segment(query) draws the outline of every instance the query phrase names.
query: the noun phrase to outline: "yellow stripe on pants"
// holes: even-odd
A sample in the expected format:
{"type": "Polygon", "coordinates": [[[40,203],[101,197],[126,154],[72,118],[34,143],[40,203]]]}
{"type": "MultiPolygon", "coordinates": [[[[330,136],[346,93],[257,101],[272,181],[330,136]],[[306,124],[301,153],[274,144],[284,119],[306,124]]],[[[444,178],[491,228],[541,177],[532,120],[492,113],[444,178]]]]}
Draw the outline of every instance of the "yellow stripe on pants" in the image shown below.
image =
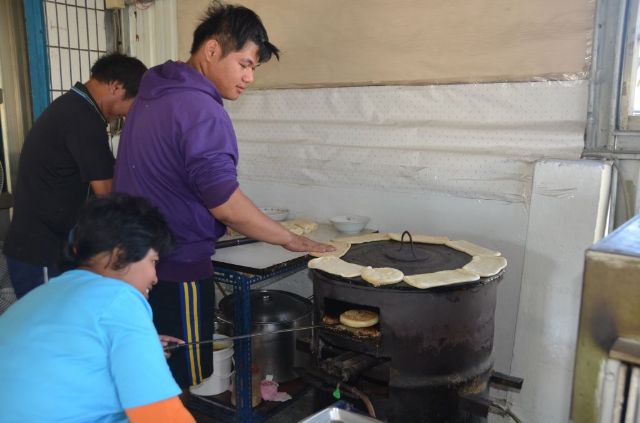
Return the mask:
{"type": "MultiPolygon", "coordinates": [[[[191,284],[193,291],[193,311],[195,331],[196,342],[200,342],[199,333],[199,325],[198,302],[199,300],[197,294],[196,283],[192,281],[191,284]]],[[[199,349],[199,345],[196,349],[197,365],[197,370],[199,378],[197,382],[202,382],[203,378],[202,372],[200,348],[199,349]]]]}
{"type": "MultiPolygon", "coordinates": [[[[189,287],[188,283],[183,283],[185,307],[184,306],[185,311],[186,333],[187,337],[186,342],[190,343],[194,342],[191,329],[190,309],[189,287]]],[[[191,373],[192,381],[197,384],[194,362],[194,349],[193,345],[189,345],[188,349],[189,357],[189,370],[191,373]]]]}

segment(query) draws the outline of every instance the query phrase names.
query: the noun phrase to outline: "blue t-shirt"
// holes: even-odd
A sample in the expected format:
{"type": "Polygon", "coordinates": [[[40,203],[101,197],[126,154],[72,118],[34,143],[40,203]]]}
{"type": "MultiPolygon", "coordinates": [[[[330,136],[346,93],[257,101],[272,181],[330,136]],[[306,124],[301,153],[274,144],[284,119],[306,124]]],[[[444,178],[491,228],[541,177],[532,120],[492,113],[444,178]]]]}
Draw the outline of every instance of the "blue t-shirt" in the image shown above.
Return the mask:
{"type": "Polygon", "coordinates": [[[173,397],[181,393],[169,370],[152,319],[151,308],[142,294],[125,282],[104,277],[85,270],[72,270],[35,289],[10,307],[0,318],[0,410],[2,422],[37,422],[41,421],[90,422],[126,422],[125,409],[152,403],[173,397]]]}

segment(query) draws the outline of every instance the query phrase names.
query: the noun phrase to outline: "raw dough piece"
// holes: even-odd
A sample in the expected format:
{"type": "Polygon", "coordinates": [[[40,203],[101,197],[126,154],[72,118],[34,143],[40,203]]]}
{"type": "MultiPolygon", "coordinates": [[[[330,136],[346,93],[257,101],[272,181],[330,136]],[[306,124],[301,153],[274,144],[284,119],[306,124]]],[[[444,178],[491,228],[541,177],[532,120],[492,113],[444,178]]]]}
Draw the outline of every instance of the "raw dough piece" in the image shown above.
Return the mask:
{"type": "Polygon", "coordinates": [[[358,244],[362,243],[389,240],[389,234],[385,233],[370,233],[368,234],[336,238],[332,239],[332,241],[347,242],[351,244],[358,244]]]}
{"type": "Polygon", "coordinates": [[[336,247],[336,251],[322,253],[314,252],[308,253],[315,257],[325,257],[330,256],[337,257],[341,257],[346,254],[346,252],[350,249],[351,245],[348,243],[336,241],[331,241],[327,243],[336,247]]]}
{"type": "Polygon", "coordinates": [[[359,277],[365,268],[366,267],[355,264],[346,262],[334,256],[328,256],[326,257],[321,257],[310,260],[308,264],[308,268],[313,268],[327,272],[336,275],[348,278],[359,277]]]}
{"type": "Polygon", "coordinates": [[[489,277],[495,275],[507,266],[507,260],[501,256],[474,256],[471,261],[462,268],[464,269],[477,274],[481,277],[489,277]]]}
{"type": "Polygon", "coordinates": [[[304,232],[306,234],[316,231],[318,229],[318,225],[317,223],[307,219],[299,218],[300,219],[295,219],[291,221],[292,224],[301,228],[304,232]]]}
{"type": "Polygon", "coordinates": [[[293,223],[293,221],[283,221],[279,223],[290,231],[297,235],[303,235],[304,233],[304,229],[300,227],[293,223]]]}
{"type": "Polygon", "coordinates": [[[488,249],[477,245],[468,241],[462,240],[455,240],[444,243],[448,246],[459,251],[461,251],[472,256],[499,256],[502,254],[500,252],[488,249]]]}
{"type": "Polygon", "coordinates": [[[417,288],[422,289],[455,284],[459,283],[475,281],[481,277],[477,274],[463,269],[455,269],[423,274],[411,275],[405,275],[404,280],[406,283],[417,288]]]}
{"type": "Polygon", "coordinates": [[[226,234],[227,236],[236,238],[240,237],[244,237],[244,235],[240,233],[229,227],[227,227],[226,234]]]}
{"type": "Polygon", "coordinates": [[[403,280],[404,274],[400,270],[388,267],[383,267],[381,268],[368,268],[364,270],[360,276],[364,280],[369,283],[375,286],[388,285],[398,283],[403,280]]]}
{"type": "MultiPolygon", "coordinates": [[[[413,235],[412,233],[412,238],[413,242],[419,243],[436,244],[444,244],[449,241],[449,238],[445,236],[436,236],[419,234],[413,235]]],[[[396,241],[401,241],[402,233],[389,233],[390,239],[396,241]]],[[[404,241],[409,243],[409,237],[405,235],[404,241]]]]}
{"type": "Polygon", "coordinates": [[[354,309],[346,311],[340,315],[340,323],[348,327],[357,328],[363,328],[373,326],[379,322],[378,314],[374,312],[367,310],[363,310],[354,309]]]}

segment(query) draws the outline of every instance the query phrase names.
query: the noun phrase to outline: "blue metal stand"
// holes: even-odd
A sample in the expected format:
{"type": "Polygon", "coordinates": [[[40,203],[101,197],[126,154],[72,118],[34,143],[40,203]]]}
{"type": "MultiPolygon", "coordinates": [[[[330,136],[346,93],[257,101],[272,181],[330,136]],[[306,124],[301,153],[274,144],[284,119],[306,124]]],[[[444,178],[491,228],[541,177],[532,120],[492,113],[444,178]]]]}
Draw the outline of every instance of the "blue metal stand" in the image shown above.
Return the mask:
{"type": "MultiPolygon", "coordinates": [[[[252,327],[250,292],[251,286],[259,282],[278,276],[295,273],[306,266],[306,261],[297,261],[288,266],[278,266],[276,270],[263,274],[254,274],[223,268],[224,264],[214,263],[215,272],[214,279],[218,282],[232,285],[236,300],[234,304],[234,335],[242,335],[251,333],[252,327]]],[[[251,338],[234,341],[235,369],[235,394],[236,406],[235,421],[242,423],[260,422],[267,417],[253,412],[252,403],[252,383],[251,376],[252,372],[251,347],[251,338]]]]}
{"type": "Polygon", "coordinates": [[[49,69],[48,54],[46,44],[46,31],[44,13],[44,2],[41,0],[23,0],[25,16],[25,23],[27,31],[27,37],[32,103],[32,116],[34,122],[49,104],[49,69]]]}

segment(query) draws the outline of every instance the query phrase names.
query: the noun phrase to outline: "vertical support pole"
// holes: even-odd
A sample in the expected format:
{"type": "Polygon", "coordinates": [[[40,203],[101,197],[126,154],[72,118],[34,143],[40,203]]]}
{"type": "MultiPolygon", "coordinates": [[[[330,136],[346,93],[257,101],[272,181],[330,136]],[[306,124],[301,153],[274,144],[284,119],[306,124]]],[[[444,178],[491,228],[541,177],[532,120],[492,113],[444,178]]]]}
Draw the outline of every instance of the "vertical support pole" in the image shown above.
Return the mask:
{"type": "Polygon", "coordinates": [[[23,0],[24,5],[25,21],[27,36],[29,69],[31,86],[32,108],[33,122],[42,113],[49,103],[49,72],[48,53],[46,47],[46,29],[45,25],[43,0],[23,0]]]}
{"type": "MultiPolygon", "coordinates": [[[[236,387],[235,391],[236,399],[236,421],[240,423],[250,423],[252,420],[252,403],[251,358],[251,338],[235,340],[234,350],[236,351],[236,373],[235,377],[236,387]]],[[[236,300],[234,304],[235,335],[242,335],[251,333],[252,327],[250,293],[251,278],[246,277],[241,275],[234,286],[235,296],[236,300]]]]}

